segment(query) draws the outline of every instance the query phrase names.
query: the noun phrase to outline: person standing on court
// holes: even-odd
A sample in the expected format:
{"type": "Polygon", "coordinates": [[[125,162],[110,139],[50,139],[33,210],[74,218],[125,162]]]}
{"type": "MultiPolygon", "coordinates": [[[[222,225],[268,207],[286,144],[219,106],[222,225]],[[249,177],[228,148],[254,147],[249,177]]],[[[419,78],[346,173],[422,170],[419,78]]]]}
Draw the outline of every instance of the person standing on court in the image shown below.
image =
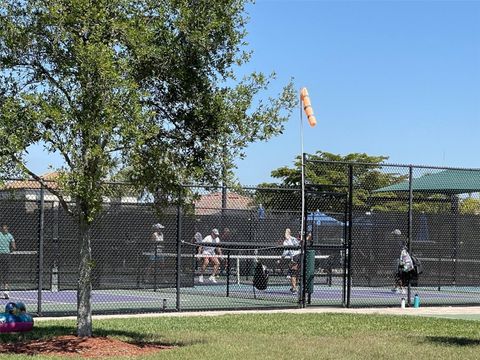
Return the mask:
{"type": "Polygon", "coordinates": [[[395,236],[397,244],[400,249],[400,255],[396,261],[396,265],[395,282],[394,287],[391,291],[404,294],[406,293],[406,289],[414,268],[413,262],[407,248],[407,240],[403,237],[401,231],[398,229],[396,229],[391,233],[395,236]]]}
{"type": "Polygon", "coordinates": [[[157,254],[161,253],[163,248],[163,243],[164,239],[163,230],[165,228],[162,224],[158,223],[152,226],[152,231],[151,240],[155,245],[156,243],[155,249],[157,254]]]}
{"type": "Polygon", "coordinates": [[[199,277],[199,282],[203,283],[204,280],[203,276],[206,269],[210,262],[213,266],[213,271],[209,279],[211,282],[216,283],[216,275],[218,275],[220,263],[219,258],[222,254],[220,248],[211,246],[208,246],[208,244],[216,244],[220,243],[219,233],[218,229],[214,228],[211,232],[211,234],[205,237],[202,241],[202,246],[200,250],[203,257],[203,264],[201,269],[201,273],[199,277]]]}
{"type": "MultiPolygon", "coordinates": [[[[301,253],[300,249],[285,249],[282,255],[283,258],[290,258],[289,269],[290,283],[291,287],[290,290],[293,294],[297,294],[297,279],[300,266],[300,253],[301,253]]],[[[288,227],[285,231],[283,246],[296,246],[300,247],[300,241],[291,235],[291,231],[288,227]]]]}
{"type": "Polygon", "coordinates": [[[163,244],[164,240],[163,229],[165,228],[161,223],[157,223],[152,226],[152,233],[150,237],[150,241],[153,245],[152,248],[153,252],[150,256],[150,263],[146,271],[146,282],[153,273],[158,262],[163,261],[163,244]]]}
{"type": "Polygon", "coordinates": [[[8,280],[10,272],[10,256],[11,252],[16,250],[16,246],[15,241],[13,237],[9,232],[8,226],[4,224],[0,232],[0,262],[1,266],[0,273],[0,279],[3,286],[3,299],[9,299],[9,292],[8,294],[9,287],[8,280]]]}

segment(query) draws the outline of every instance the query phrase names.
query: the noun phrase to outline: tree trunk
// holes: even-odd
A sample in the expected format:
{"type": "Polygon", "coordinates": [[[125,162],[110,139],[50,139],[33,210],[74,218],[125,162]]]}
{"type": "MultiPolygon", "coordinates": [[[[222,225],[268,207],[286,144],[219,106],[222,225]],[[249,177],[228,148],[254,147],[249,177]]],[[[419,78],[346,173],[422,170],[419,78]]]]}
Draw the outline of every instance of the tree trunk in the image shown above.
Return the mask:
{"type": "Polygon", "coordinates": [[[79,276],[77,294],[77,336],[82,337],[92,337],[92,321],[91,300],[92,284],[91,280],[92,268],[92,254],[91,252],[90,225],[84,215],[79,215],[79,239],[81,244],[80,255],[80,259],[79,276]]]}

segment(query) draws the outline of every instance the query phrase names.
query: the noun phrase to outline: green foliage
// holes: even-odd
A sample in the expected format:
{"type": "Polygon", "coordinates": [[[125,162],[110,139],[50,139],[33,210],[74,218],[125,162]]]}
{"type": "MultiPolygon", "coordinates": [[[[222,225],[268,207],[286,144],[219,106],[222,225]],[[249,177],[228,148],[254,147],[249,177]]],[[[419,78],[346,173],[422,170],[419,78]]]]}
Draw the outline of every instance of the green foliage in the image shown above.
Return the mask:
{"type": "Polygon", "coordinates": [[[463,199],[460,203],[460,209],[459,209],[461,214],[469,214],[480,215],[480,199],[471,197],[470,197],[463,199]]]}
{"type": "MultiPolygon", "coordinates": [[[[408,212],[408,192],[375,192],[375,190],[394,184],[408,181],[408,171],[405,167],[399,172],[400,168],[390,167],[382,167],[382,163],[389,158],[385,156],[372,156],[365,154],[354,153],[343,156],[320,151],[308,156],[305,166],[305,179],[306,187],[313,186],[316,190],[329,192],[348,193],[349,164],[353,164],[353,202],[354,210],[382,212],[408,212]]],[[[297,157],[293,168],[287,167],[282,167],[272,171],[272,177],[279,179],[280,183],[263,183],[258,187],[270,190],[259,190],[257,194],[257,202],[262,203],[268,208],[291,209],[298,209],[300,202],[300,192],[295,194],[296,200],[292,202],[292,194],[288,198],[280,196],[281,190],[275,191],[270,189],[294,188],[301,189],[301,158],[297,157]]],[[[412,207],[414,212],[435,213],[451,213],[452,200],[449,194],[422,193],[417,191],[414,195],[412,207]]],[[[320,208],[326,211],[344,212],[344,204],[338,199],[324,198],[311,201],[309,211],[320,208]]],[[[480,214],[480,200],[471,198],[460,200],[460,213],[480,214]]]]}
{"type": "MultiPolygon", "coordinates": [[[[362,153],[354,153],[343,156],[321,151],[317,151],[314,155],[309,155],[305,167],[305,178],[307,186],[311,183],[318,190],[343,193],[348,192],[348,165],[343,162],[358,163],[354,166],[353,177],[353,184],[354,188],[353,203],[356,208],[365,208],[370,197],[373,196],[372,191],[402,180],[404,178],[397,174],[381,171],[381,163],[389,158],[382,156],[372,156],[362,153]]],[[[280,180],[280,183],[269,184],[265,183],[260,185],[260,187],[270,188],[275,187],[290,187],[301,188],[301,158],[297,157],[293,168],[283,167],[276,169],[271,172],[271,176],[280,180]]],[[[278,200],[264,193],[262,201],[268,206],[281,206],[289,208],[287,204],[299,203],[286,200],[284,204],[279,204],[278,200]]],[[[337,211],[342,211],[342,208],[337,208],[339,204],[333,205],[334,201],[324,200],[331,203],[328,210],[337,211]]],[[[320,204],[314,204],[320,207],[320,204]]]]}
{"type": "Polygon", "coordinates": [[[0,169],[19,170],[43,183],[48,190],[58,196],[63,207],[79,218],[81,247],[78,326],[87,330],[78,334],[89,336],[91,255],[89,229],[101,211],[103,196],[115,194],[104,181],[119,173],[138,189],[145,189],[161,203],[169,202],[181,183],[200,181],[219,182],[222,172],[231,169],[235,158],[243,155],[243,150],[250,142],[267,139],[280,133],[291,108],[297,103],[292,84],[287,85],[277,98],[262,101],[259,97],[274,77],[255,72],[241,80],[235,79],[234,69],[248,61],[249,55],[243,50],[246,20],[244,7],[248,0],[21,0],[0,0],[0,169]],[[64,162],[58,183],[60,190],[51,187],[26,166],[25,155],[31,145],[40,145],[50,152],[59,154],[64,162]],[[71,209],[64,199],[65,194],[74,200],[75,207],[71,209]]]}
{"type": "Polygon", "coordinates": [[[258,99],[259,94],[267,88],[273,77],[255,73],[237,82],[234,76],[234,69],[248,60],[249,54],[243,51],[246,19],[244,11],[245,0],[209,1],[205,0],[137,1],[117,0],[31,1],[1,0],[0,9],[0,158],[3,163],[12,164],[33,176],[25,166],[24,156],[28,147],[34,144],[42,144],[48,151],[60,154],[65,162],[63,187],[66,192],[82,202],[81,210],[88,221],[92,222],[101,207],[101,198],[109,190],[101,183],[117,172],[126,169],[125,178],[153,193],[163,194],[177,189],[180,183],[188,181],[203,181],[218,182],[221,168],[231,169],[234,157],[243,156],[243,150],[251,141],[266,140],[281,132],[289,110],[295,103],[294,87],[290,83],[277,98],[265,102],[258,99]]]}

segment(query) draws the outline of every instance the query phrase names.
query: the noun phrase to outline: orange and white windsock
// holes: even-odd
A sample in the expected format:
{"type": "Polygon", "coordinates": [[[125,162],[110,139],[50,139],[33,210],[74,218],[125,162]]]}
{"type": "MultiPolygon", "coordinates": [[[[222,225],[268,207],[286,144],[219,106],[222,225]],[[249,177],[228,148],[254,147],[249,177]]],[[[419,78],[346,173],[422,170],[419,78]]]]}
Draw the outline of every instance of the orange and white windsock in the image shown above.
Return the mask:
{"type": "Polygon", "coordinates": [[[302,88],[300,93],[300,97],[303,104],[303,107],[307,117],[309,123],[312,128],[316,125],[316,119],[313,113],[313,111],[307,89],[306,88],[302,88]]]}

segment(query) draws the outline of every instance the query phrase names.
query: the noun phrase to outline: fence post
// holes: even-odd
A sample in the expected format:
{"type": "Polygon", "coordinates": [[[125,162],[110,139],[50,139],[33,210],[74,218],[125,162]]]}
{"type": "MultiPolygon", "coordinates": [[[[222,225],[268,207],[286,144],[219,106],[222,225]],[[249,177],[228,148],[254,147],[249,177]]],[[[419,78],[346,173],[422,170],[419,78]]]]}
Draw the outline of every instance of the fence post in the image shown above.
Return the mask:
{"type": "Polygon", "coordinates": [[[453,216],[453,241],[454,239],[453,248],[453,270],[452,268],[453,274],[453,285],[456,286],[457,271],[458,253],[458,241],[459,227],[458,223],[459,207],[459,200],[458,195],[454,194],[450,197],[451,201],[451,212],[453,216]]]}
{"type": "Polygon", "coordinates": [[[41,185],[40,192],[40,198],[39,221],[38,248],[38,263],[37,267],[38,273],[37,272],[38,278],[38,282],[37,287],[38,285],[37,296],[37,313],[40,317],[42,313],[42,300],[43,278],[43,268],[44,256],[43,252],[44,244],[44,187],[45,186],[41,185]]]}
{"type": "MultiPolygon", "coordinates": [[[[301,270],[301,281],[299,281],[299,307],[304,308],[306,307],[306,289],[307,283],[306,279],[307,275],[306,262],[306,248],[307,250],[306,237],[307,211],[305,183],[305,177],[303,174],[302,179],[302,188],[301,195],[302,199],[301,220],[301,244],[300,262],[301,270]]],[[[307,162],[306,153],[302,153],[302,174],[306,173],[305,172],[306,160],[307,162]]]]}
{"type": "Polygon", "coordinates": [[[344,205],[343,231],[343,268],[342,291],[342,307],[346,307],[347,303],[347,281],[346,277],[347,271],[347,264],[348,260],[347,257],[349,253],[348,246],[349,248],[348,235],[349,221],[350,215],[349,198],[348,194],[345,194],[344,205]]]}
{"type": "Polygon", "coordinates": [[[348,237],[347,242],[348,240],[347,251],[348,251],[347,256],[347,297],[346,308],[350,307],[351,297],[351,271],[352,263],[351,265],[352,249],[352,237],[353,217],[352,213],[353,209],[353,165],[349,163],[348,168],[348,237]]]}
{"type": "Polygon", "coordinates": [[[176,251],[177,255],[176,268],[176,310],[181,312],[181,301],[180,297],[181,279],[181,253],[182,225],[182,204],[181,206],[182,199],[181,190],[180,190],[178,199],[177,210],[177,246],[176,251]]]}
{"type": "MultiPolygon", "coordinates": [[[[411,241],[413,230],[412,232],[413,222],[413,193],[413,167],[411,164],[409,167],[409,189],[408,212],[408,219],[407,226],[408,224],[407,235],[407,248],[409,253],[411,253],[411,241]]],[[[408,306],[411,306],[411,287],[410,282],[408,279],[407,294],[407,302],[408,306]]]]}

